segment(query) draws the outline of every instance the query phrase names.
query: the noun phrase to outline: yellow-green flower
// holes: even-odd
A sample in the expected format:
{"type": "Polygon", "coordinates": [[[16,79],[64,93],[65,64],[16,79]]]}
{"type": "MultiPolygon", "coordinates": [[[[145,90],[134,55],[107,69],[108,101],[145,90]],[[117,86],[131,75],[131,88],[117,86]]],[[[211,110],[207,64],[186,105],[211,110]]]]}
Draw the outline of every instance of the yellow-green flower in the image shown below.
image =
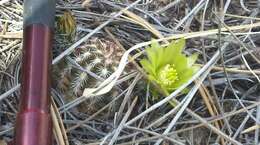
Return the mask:
{"type": "Polygon", "coordinates": [[[141,60],[141,64],[145,70],[148,74],[149,80],[154,81],[159,84],[162,88],[168,92],[171,92],[177,89],[183,84],[187,82],[197,71],[199,67],[193,65],[195,62],[198,56],[197,54],[194,54],[188,57],[184,54],[183,55],[182,51],[185,46],[185,39],[180,39],[170,43],[168,46],[164,47],[159,45],[157,42],[153,41],[151,45],[151,47],[146,48],[147,58],[141,60]]]}

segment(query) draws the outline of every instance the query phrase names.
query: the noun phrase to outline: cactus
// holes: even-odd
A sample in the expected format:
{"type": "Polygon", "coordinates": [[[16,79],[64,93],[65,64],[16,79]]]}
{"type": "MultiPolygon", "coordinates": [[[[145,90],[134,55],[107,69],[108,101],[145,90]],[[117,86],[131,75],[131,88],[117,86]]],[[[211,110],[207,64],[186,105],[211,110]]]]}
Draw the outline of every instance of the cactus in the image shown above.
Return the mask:
{"type": "MultiPolygon", "coordinates": [[[[75,52],[71,57],[71,58],[83,68],[90,71],[94,73],[101,78],[105,79],[109,77],[115,70],[118,65],[121,58],[123,52],[116,44],[111,41],[107,39],[101,38],[94,38],[79,46],[75,52]]],[[[81,96],[84,89],[97,86],[100,82],[100,81],[87,73],[79,69],[75,68],[68,62],[63,62],[57,65],[55,72],[59,74],[58,76],[54,77],[56,83],[55,84],[56,89],[60,91],[64,96],[65,100],[69,101],[81,96]]],[[[112,100],[115,95],[115,90],[111,91],[113,92],[107,94],[103,96],[99,96],[88,99],[84,104],[78,107],[79,111],[86,112],[92,112],[102,107],[112,100]]]]}

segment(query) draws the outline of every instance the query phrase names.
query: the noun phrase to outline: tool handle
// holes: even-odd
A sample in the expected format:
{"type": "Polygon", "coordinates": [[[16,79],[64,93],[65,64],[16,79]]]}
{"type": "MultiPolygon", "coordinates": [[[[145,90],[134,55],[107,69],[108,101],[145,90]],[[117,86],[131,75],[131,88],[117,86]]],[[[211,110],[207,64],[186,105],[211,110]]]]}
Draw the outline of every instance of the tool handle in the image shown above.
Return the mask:
{"type": "Polygon", "coordinates": [[[55,0],[24,0],[24,15],[23,48],[22,71],[21,83],[21,87],[20,106],[18,114],[17,114],[15,130],[15,137],[12,145],[52,145],[52,124],[50,112],[50,82],[51,62],[52,58],[51,54],[52,50],[52,44],[53,32],[55,13],[55,0]]]}

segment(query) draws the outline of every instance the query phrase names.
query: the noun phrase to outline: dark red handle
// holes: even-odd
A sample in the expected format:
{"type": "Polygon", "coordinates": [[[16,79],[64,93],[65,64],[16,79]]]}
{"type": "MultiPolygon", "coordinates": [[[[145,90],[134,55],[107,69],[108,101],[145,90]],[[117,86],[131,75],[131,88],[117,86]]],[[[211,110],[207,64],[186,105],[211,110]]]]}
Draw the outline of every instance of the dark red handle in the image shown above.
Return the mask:
{"type": "Polygon", "coordinates": [[[15,137],[12,143],[14,145],[52,145],[52,122],[50,112],[50,71],[51,63],[52,59],[51,54],[53,30],[55,14],[55,0],[24,0],[24,17],[23,48],[22,71],[21,87],[20,106],[18,114],[17,114],[15,130],[15,137]]]}
{"type": "Polygon", "coordinates": [[[20,109],[17,118],[14,145],[51,145],[52,141],[52,129],[50,111],[50,78],[49,80],[50,72],[51,60],[52,34],[52,30],[45,25],[39,24],[33,24],[25,27],[24,31],[23,52],[22,78],[21,87],[20,109]]]}

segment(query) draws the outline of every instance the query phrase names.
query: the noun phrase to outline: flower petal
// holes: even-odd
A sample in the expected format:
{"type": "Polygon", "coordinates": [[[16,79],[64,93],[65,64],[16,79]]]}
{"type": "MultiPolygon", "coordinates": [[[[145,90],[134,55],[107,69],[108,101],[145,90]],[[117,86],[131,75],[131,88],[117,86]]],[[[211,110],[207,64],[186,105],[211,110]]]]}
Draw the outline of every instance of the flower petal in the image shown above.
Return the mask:
{"type": "Polygon", "coordinates": [[[155,70],[152,65],[147,59],[144,59],[140,61],[140,62],[142,66],[148,74],[156,75],[155,72],[155,70]]]}

